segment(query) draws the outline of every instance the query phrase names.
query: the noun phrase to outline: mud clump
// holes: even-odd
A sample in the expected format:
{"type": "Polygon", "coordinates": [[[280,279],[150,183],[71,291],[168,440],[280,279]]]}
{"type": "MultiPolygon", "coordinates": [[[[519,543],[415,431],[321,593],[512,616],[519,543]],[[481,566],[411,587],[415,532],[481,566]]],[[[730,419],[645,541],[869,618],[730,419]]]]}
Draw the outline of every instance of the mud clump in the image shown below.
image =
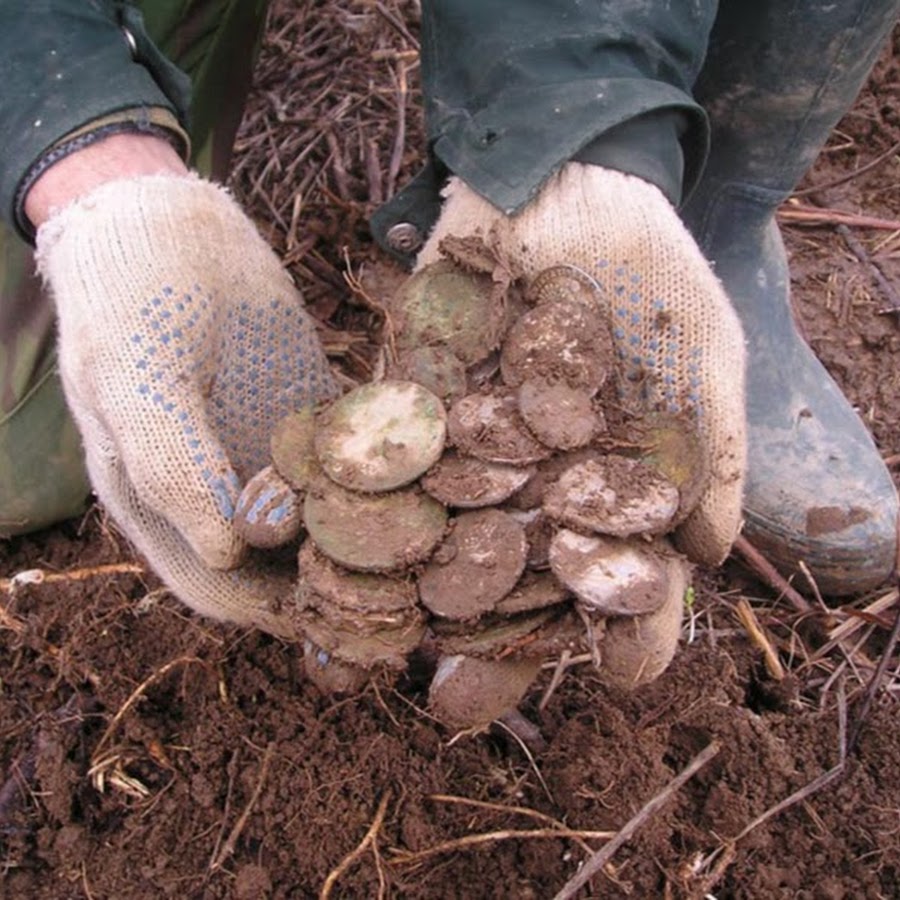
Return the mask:
{"type": "Polygon", "coordinates": [[[294,413],[276,427],[272,445],[273,464],[249,483],[240,508],[255,519],[241,533],[260,548],[299,539],[297,589],[290,615],[303,640],[306,669],[318,686],[327,691],[352,691],[376,670],[401,671],[415,648],[426,647],[435,667],[428,699],[434,714],[452,727],[483,726],[518,704],[546,659],[564,651],[589,654],[613,682],[630,685],[656,678],[674,655],[690,568],[665,537],[696,503],[705,482],[684,459],[700,448],[690,425],[665,416],[605,415],[605,399],[615,394],[616,372],[610,332],[596,288],[586,274],[566,265],[542,272],[527,286],[491,271],[471,271],[490,257],[467,252],[464,260],[446,259],[413,275],[389,302],[397,352],[387,379],[355,388],[324,409],[294,413]],[[302,517],[285,537],[266,532],[266,524],[282,508],[302,517]]]}

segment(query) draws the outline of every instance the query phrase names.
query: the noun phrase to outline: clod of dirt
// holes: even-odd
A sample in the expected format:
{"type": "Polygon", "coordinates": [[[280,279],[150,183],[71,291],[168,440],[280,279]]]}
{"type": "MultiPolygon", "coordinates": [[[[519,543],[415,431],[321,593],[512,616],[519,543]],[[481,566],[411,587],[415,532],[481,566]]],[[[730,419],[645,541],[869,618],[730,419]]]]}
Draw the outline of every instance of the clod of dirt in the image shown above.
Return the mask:
{"type": "Polygon", "coordinates": [[[582,388],[592,395],[599,390],[612,370],[614,357],[609,325],[598,307],[571,300],[562,300],[543,304],[528,311],[513,324],[504,342],[501,353],[501,371],[504,383],[515,388],[528,378],[540,377],[550,381],[561,381],[573,387],[582,388]]]}
{"type": "Polygon", "coordinates": [[[558,579],[577,596],[582,603],[593,612],[607,616],[630,616],[654,612],[666,599],[671,566],[687,566],[673,551],[665,549],[661,542],[628,541],[600,536],[587,536],[562,528],[552,539],[549,556],[551,569],[558,579]]]}
{"type": "Polygon", "coordinates": [[[417,606],[418,597],[415,582],[408,578],[393,577],[386,574],[355,572],[342,568],[318,550],[312,540],[306,540],[298,553],[299,586],[301,590],[307,588],[323,601],[344,611],[348,616],[363,615],[384,617],[382,621],[392,621],[387,618],[413,609],[417,606]]]}
{"type": "Polygon", "coordinates": [[[651,682],[664,672],[675,655],[681,630],[685,592],[689,583],[690,566],[672,557],[667,564],[668,585],[663,603],[654,611],[641,616],[607,618],[605,624],[606,632],[601,645],[602,664],[599,673],[604,681],[628,688],[651,682]]]}
{"type": "Polygon", "coordinates": [[[417,347],[401,355],[392,370],[392,377],[417,383],[446,402],[450,402],[467,394],[467,376],[465,364],[445,345],[417,347]]]}
{"type": "Polygon", "coordinates": [[[541,379],[528,379],[521,384],[517,393],[518,408],[526,425],[542,444],[560,450],[571,450],[587,446],[603,427],[603,419],[594,410],[591,394],[586,390],[574,388],[563,382],[552,383],[541,379]]]}
{"type": "Polygon", "coordinates": [[[413,482],[441,457],[446,435],[446,414],[439,398],[417,383],[400,381],[387,381],[358,387],[336,401],[318,416],[314,438],[316,453],[323,469],[332,480],[345,487],[360,491],[387,491],[413,482]]]}
{"type": "Polygon", "coordinates": [[[522,659],[486,660],[470,658],[460,655],[442,657],[432,681],[429,693],[429,706],[436,717],[450,727],[465,728],[485,726],[517,706],[539,671],[541,663],[539,659],[522,659]]]}
{"type": "Polygon", "coordinates": [[[319,549],[334,561],[349,569],[366,572],[386,572],[405,569],[428,558],[443,536],[447,521],[447,512],[442,505],[417,488],[406,488],[382,494],[362,494],[347,490],[326,479],[321,479],[311,486],[305,498],[303,516],[309,534],[319,549]]]}
{"type": "Polygon", "coordinates": [[[320,467],[314,450],[315,412],[310,406],[298,411],[289,413],[278,422],[273,430],[270,445],[272,462],[278,472],[295,490],[304,491],[312,480],[320,473],[320,467]]]}
{"type": "Polygon", "coordinates": [[[637,534],[658,534],[669,530],[679,507],[680,496],[676,487],[656,471],[636,460],[610,455],[573,465],[544,493],[543,507],[548,516],[572,528],[621,537],[637,534]]]}
{"type": "Polygon", "coordinates": [[[446,452],[439,461],[421,480],[421,485],[427,492],[445,505],[464,509],[498,505],[509,498],[524,486],[536,471],[532,466],[522,467],[488,462],[472,457],[460,456],[451,450],[446,452]]]}
{"type": "Polygon", "coordinates": [[[463,453],[491,462],[519,465],[527,465],[549,457],[552,451],[533,436],[522,421],[515,398],[509,394],[478,394],[469,394],[452,405],[448,418],[448,433],[450,441],[463,453]]]}
{"type": "Polygon", "coordinates": [[[398,349],[402,351],[440,344],[445,345],[468,366],[486,357],[499,343],[507,327],[506,307],[493,301],[494,286],[490,276],[463,270],[450,261],[443,260],[425,267],[408,279],[391,299],[390,310],[398,349]]]}
{"type": "Polygon", "coordinates": [[[292,540],[299,534],[302,524],[302,519],[300,503],[290,484],[282,478],[273,466],[266,466],[248,481],[238,499],[233,520],[235,530],[251,546],[263,549],[279,547],[292,540]]]}
{"type": "Polygon", "coordinates": [[[514,588],[525,567],[527,548],[523,526],[506,514],[494,508],[463,513],[456,519],[448,537],[424,568],[419,578],[419,593],[422,602],[433,614],[451,619],[463,620],[475,618],[490,610],[514,588]]]}

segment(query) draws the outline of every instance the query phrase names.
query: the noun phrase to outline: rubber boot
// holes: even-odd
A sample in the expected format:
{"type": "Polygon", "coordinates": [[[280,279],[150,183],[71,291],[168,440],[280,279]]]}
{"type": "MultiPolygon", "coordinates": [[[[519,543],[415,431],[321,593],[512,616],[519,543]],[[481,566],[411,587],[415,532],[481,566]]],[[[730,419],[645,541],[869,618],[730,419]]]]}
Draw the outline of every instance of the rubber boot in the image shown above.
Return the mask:
{"type": "Polygon", "coordinates": [[[898,496],[869,432],[795,328],[790,306],[787,260],[774,213],[814,161],[833,127],[855,100],[900,9],[896,0],[833,3],[767,1],[750,4],[721,3],[706,62],[693,92],[712,118],[712,151],[703,178],[681,213],[715,269],[742,319],[748,345],[749,468],[744,503],[744,534],[785,574],[796,572],[804,560],[822,593],[840,595],[876,588],[890,575],[896,563],[898,496]]]}

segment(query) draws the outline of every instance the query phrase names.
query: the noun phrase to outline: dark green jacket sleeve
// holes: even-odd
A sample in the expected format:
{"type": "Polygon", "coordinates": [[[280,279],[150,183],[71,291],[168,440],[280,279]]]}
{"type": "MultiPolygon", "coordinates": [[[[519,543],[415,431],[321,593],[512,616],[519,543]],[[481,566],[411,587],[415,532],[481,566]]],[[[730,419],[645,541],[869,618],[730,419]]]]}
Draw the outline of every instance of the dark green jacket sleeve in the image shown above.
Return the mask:
{"type": "Polygon", "coordinates": [[[186,77],[158,52],[146,35],[140,15],[132,5],[101,0],[0,0],[0,140],[0,217],[27,237],[27,228],[16,217],[16,195],[23,178],[38,159],[67,135],[92,122],[127,111],[137,131],[150,120],[150,110],[168,110],[184,125],[190,88],[186,77]]]}
{"type": "Polygon", "coordinates": [[[440,207],[437,190],[450,172],[507,214],[514,214],[532,199],[553,172],[572,159],[629,172],[657,185],[675,205],[695,184],[708,152],[709,128],[706,113],[692,98],[692,87],[702,65],[718,4],[711,0],[422,0],[422,79],[429,144],[429,164],[417,179],[376,212],[371,224],[378,242],[405,260],[412,259],[408,246],[391,246],[399,225],[410,226],[419,238],[424,237],[440,207]]]}

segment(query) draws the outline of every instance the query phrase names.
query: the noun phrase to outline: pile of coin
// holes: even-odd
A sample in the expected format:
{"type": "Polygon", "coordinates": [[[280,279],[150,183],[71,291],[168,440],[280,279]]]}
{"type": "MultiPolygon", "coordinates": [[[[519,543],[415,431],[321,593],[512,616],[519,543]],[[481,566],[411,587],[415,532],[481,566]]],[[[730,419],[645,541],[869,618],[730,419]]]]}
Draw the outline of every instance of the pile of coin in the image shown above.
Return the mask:
{"type": "Polygon", "coordinates": [[[628,685],[653,679],[669,664],[676,645],[690,566],[665,537],[689,514],[702,491],[705,478],[693,423],[624,405],[610,328],[596,284],[581,271],[565,265],[546,270],[525,286],[444,260],[415,273],[389,301],[391,363],[384,379],[351,390],[324,409],[298,411],[279,423],[272,440],[272,464],[248,483],[239,505],[237,521],[249,543],[265,548],[300,539],[296,598],[290,616],[305,638],[307,670],[324,687],[348,690],[377,669],[403,670],[412,651],[425,648],[436,664],[428,698],[434,714],[454,727],[483,725],[518,704],[548,658],[589,654],[607,678],[628,685]]]}

